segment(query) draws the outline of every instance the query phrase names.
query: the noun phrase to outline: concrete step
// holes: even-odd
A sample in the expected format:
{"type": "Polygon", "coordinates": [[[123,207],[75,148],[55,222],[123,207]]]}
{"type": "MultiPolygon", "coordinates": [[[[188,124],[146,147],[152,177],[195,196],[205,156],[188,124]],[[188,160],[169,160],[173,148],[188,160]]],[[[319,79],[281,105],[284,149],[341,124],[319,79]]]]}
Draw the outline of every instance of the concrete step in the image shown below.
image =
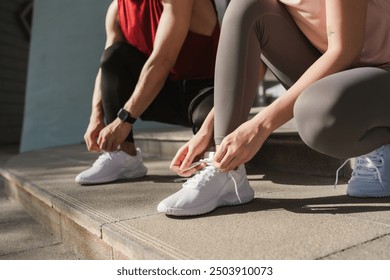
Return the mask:
{"type": "Polygon", "coordinates": [[[333,192],[333,178],[295,173],[248,170],[248,178],[255,191],[255,201],[241,206],[220,208],[209,214],[190,218],[171,218],[156,211],[156,206],[161,200],[180,189],[184,179],[178,177],[168,169],[169,161],[155,158],[146,158],[145,163],[150,171],[145,178],[92,186],[79,186],[74,181],[74,176],[91,165],[97,155],[86,152],[84,144],[52,148],[20,154],[10,158],[0,170],[5,190],[10,197],[22,204],[29,214],[38,221],[61,242],[69,246],[78,258],[87,259],[354,259],[361,258],[368,259],[389,258],[390,222],[388,218],[389,204],[387,199],[366,200],[349,198],[345,194],[346,185],[344,180],[333,192]]]}
{"type": "Polygon", "coordinates": [[[4,187],[1,183],[0,179],[0,260],[73,260],[78,258],[70,248],[63,243],[58,236],[55,236],[46,230],[25,211],[22,206],[7,197],[4,192],[4,187]]]}

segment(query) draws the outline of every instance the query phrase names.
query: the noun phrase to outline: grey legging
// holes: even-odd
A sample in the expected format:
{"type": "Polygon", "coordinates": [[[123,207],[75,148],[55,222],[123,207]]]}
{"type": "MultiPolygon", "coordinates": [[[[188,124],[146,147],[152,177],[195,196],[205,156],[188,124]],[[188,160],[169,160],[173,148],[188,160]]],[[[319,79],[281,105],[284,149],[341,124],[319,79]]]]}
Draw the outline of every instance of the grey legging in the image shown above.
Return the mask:
{"type": "MultiPolygon", "coordinates": [[[[233,0],[228,6],[223,22],[216,63],[215,90],[215,143],[220,144],[224,137],[246,121],[257,90],[260,64],[261,58],[283,85],[287,88],[294,84],[305,71],[322,55],[307,39],[299,29],[283,5],[275,0],[233,0]]],[[[348,70],[327,77],[313,84],[300,95],[294,107],[294,114],[299,134],[305,143],[319,152],[336,157],[353,157],[367,153],[390,141],[390,72],[383,69],[372,67],[363,67],[348,70]]]]}

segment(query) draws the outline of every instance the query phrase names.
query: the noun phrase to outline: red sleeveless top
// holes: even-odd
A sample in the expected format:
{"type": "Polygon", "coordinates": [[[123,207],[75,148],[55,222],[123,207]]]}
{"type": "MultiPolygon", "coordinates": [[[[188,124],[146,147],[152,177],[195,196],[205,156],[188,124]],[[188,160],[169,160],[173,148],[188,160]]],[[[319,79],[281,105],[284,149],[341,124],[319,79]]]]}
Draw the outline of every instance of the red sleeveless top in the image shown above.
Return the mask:
{"type": "MultiPolygon", "coordinates": [[[[160,18],[163,11],[163,6],[160,0],[118,0],[118,10],[120,26],[125,39],[132,45],[142,52],[148,57],[151,55],[156,34],[160,18]]],[[[211,36],[200,35],[189,31],[177,59],[175,66],[171,69],[170,78],[174,80],[193,79],[212,79],[214,76],[214,67],[220,29],[219,24],[217,24],[211,36]]]]}

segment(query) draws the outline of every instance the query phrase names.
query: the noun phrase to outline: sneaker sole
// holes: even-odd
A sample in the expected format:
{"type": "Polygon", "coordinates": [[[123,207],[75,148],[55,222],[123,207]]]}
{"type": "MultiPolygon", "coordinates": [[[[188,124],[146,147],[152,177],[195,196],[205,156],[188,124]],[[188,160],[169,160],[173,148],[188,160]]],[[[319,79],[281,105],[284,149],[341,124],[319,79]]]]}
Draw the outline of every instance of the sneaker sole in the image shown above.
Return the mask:
{"type": "Polygon", "coordinates": [[[120,174],[116,176],[110,177],[104,179],[92,181],[76,182],[79,183],[81,185],[88,185],[103,184],[117,181],[118,180],[135,179],[144,177],[147,173],[147,169],[145,170],[134,172],[127,172],[120,174]]]}
{"type": "Polygon", "coordinates": [[[206,204],[196,208],[186,209],[165,209],[167,210],[162,212],[170,216],[196,216],[206,214],[211,212],[219,207],[229,206],[233,206],[242,205],[251,202],[254,198],[254,193],[253,189],[249,186],[249,182],[244,187],[239,188],[239,195],[242,201],[239,201],[235,192],[230,192],[220,197],[216,200],[210,201],[206,204]]]}
{"type": "Polygon", "coordinates": [[[347,195],[351,197],[360,198],[378,198],[389,197],[390,195],[390,193],[358,193],[351,193],[347,192],[347,195]]]}

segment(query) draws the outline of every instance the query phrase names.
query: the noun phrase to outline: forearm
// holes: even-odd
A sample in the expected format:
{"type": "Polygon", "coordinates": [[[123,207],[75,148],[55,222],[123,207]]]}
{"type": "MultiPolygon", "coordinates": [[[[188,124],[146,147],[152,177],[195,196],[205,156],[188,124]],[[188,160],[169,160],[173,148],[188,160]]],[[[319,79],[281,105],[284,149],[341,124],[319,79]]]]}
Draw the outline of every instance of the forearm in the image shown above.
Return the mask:
{"type": "Polygon", "coordinates": [[[97,120],[102,121],[104,117],[102,101],[102,97],[100,88],[101,78],[101,70],[99,69],[95,82],[92,100],[92,108],[91,113],[90,120],[97,120]]]}
{"type": "Polygon", "coordinates": [[[207,116],[202,125],[200,129],[200,131],[201,131],[209,135],[212,135],[214,131],[214,107],[213,107],[207,116]]]}
{"type": "Polygon", "coordinates": [[[124,109],[130,112],[133,117],[138,118],[145,111],[160,92],[165,83],[171,67],[171,65],[163,62],[153,61],[153,59],[149,59],[145,65],[142,70],[138,81],[133,93],[129,99],[124,106],[124,109]]]}
{"type": "Polygon", "coordinates": [[[200,137],[209,143],[211,143],[213,142],[214,134],[214,109],[213,107],[205,119],[202,125],[196,135],[200,137]]]}

